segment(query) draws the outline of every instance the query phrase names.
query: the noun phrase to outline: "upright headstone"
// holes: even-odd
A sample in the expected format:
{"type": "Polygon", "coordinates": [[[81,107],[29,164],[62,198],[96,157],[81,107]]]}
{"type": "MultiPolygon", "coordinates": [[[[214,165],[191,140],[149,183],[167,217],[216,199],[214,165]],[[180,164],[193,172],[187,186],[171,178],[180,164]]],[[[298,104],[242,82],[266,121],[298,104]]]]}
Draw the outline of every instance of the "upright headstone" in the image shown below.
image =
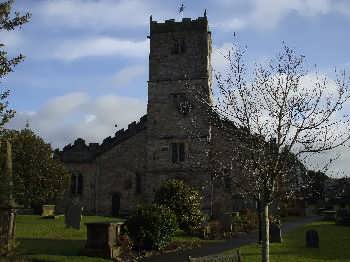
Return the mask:
{"type": "Polygon", "coordinates": [[[270,225],[270,242],[273,243],[282,243],[282,240],[281,227],[279,223],[274,223],[270,225]]]}
{"type": "Polygon", "coordinates": [[[233,223],[232,213],[227,212],[227,213],[222,214],[220,217],[220,222],[223,228],[223,232],[225,236],[227,236],[231,234],[232,230],[232,221],[233,223]]]}
{"type": "Polygon", "coordinates": [[[350,225],[350,212],[345,208],[341,208],[337,211],[336,216],[336,224],[341,225],[350,225]]]}
{"type": "Polygon", "coordinates": [[[307,231],[306,232],[306,247],[313,248],[318,248],[319,246],[319,239],[318,232],[315,230],[309,230],[307,231]]]}
{"type": "Polygon", "coordinates": [[[66,228],[71,228],[78,229],[79,231],[81,224],[83,208],[81,204],[77,201],[73,201],[71,205],[66,209],[65,216],[65,222],[66,228]]]}

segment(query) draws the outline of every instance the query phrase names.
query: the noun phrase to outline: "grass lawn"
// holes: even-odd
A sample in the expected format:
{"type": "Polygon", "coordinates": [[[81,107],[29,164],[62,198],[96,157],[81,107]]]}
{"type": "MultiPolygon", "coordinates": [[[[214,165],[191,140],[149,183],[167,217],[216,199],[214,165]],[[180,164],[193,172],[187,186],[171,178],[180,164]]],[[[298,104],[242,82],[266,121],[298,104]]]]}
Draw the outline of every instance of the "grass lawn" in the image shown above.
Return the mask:
{"type": "Polygon", "coordinates": [[[17,239],[20,243],[19,250],[20,253],[26,256],[44,261],[53,261],[62,262],[69,261],[104,262],[109,260],[79,256],[79,251],[84,247],[86,238],[86,226],[83,224],[87,222],[104,221],[121,221],[121,219],[108,217],[90,216],[84,216],[82,222],[82,226],[80,230],[70,229],[66,229],[64,223],[64,218],[60,217],[56,219],[43,219],[39,216],[22,215],[17,216],[16,225],[16,235],[17,239]]]}
{"type": "MultiPolygon", "coordinates": [[[[350,227],[340,226],[335,225],[334,222],[327,222],[324,221],[320,222],[314,222],[304,226],[289,233],[284,236],[284,241],[282,244],[272,243],[270,247],[270,262],[321,262],[325,261],[340,262],[350,262],[350,227]],[[319,232],[320,248],[316,249],[308,248],[305,247],[305,232],[309,229],[315,229],[319,232]]],[[[255,262],[261,262],[260,253],[260,247],[255,244],[242,247],[240,249],[244,261],[255,262]]]]}
{"type": "MultiPolygon", "coordinates": [[[[83,216],[82,226],[80,230],[70,229],[66,229],[64,223],[64,218],[60,217],[56,219],[43,219],[39,216],[23,215],[18,215],[16,222],[16,235],[17,239],[20,243],[19,250],[20,254],[31,258],[43,261],[56,262],[75,261],[98,262],[105,262],[110,260],[80,256],[79,255],[79,251],[84,247],[86,239],[86,227],[83,223],[98,221],[121,221],[121,219],[108,217],[92,216],[83,216]]],[[[178,230],[173,239],[173,247],[182,246],[182,248],[191,248],[207,242],[209,240],[201,240],[200,238],[187,236],[183,231],[178,230]]]]}

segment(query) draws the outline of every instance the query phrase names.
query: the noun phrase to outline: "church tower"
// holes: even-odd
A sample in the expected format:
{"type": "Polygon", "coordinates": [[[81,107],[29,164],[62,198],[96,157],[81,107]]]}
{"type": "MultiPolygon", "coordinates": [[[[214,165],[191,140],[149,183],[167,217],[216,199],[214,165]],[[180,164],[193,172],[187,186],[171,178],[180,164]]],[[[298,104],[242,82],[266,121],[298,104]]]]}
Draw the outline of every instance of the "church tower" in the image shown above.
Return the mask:
{"type": "Polygon", "coordinates": [[[177,22],[173,19],[160,23],[150,20],[150,37],[149,73],[148,90],[147,123],[147,168],[145,189],[149,194],[150,199],[154,189],[163,181],[172,178],[181,179],[201,189],[208,178],[208,161],[210,130],[210,125],[205,106],[196,99],[198,95],[210,102],[211,76],[211,33],[209,29],[206,15],[193,20],[184,17],[181,22],[177,22]]]}

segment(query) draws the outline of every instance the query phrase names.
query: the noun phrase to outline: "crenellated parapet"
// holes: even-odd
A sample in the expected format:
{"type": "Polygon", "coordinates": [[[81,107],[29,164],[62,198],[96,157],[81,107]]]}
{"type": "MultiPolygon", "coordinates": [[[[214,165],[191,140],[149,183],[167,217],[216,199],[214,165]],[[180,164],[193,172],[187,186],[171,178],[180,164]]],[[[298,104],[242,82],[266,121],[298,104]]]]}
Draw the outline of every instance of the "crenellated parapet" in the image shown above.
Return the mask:
{"type": "Polygon", "coordinates": [[[198,17],[197,19],[186,18],[183,18],[182,21],[175,21],[175,19],[171,19],[167,20],[163,23],[158,22],[151,19],[150,24],[150,31],[151,35],[154,33],[163,33],[185,31],[201,31],[205,32],[208,31],[208,21],[206,16],[202,17],[198,17]]]}
{"type": "MultiPolygon", "coordinates": [[[[149,83],[169,81],[186,81],[189,79],[206,79],[210,77],[211,68],[210,64],[211,44],[211,34],[209,30],[208,21],[206,15],[196,19],[184,18],[180,21],[172,19],[161,22],[153,21],[151,16],[150,25],[150,33],[149,37],[150,41],[149,70],[149,83]]],[[[149,84],[149,95],[152,87],[149,84]]],[[[157,93],[161,90],[154,90],[157,93]]],[[[149,100],[153,98],[149,96],[149,100]]]]}
{"type": "Polygon", "coordinates": [[[127,129],[121,129],[116,132],[114,137],[110,137],[105,138],[100,146],[99,154],[100,153],[102,153],[108,150],[114,146],[129,138],[133,136],[141,131],[146,129],[147,118],[147,115],[141,117],[138,123],[135,121],[129,124],[127,129]]]}
{"type": "Polygon", "coordinates": [[[110,149],[116,145],[128,139],[141,131],[146,129],[147,115],[143,115],[138,122],[135,121],[129,124],[127,129],[121,129],[116,132],[114,137],[108,136],[110,137],[105,138],[101,144],[97,143],[92,143],[86,144],[84,139],[80,138],[76,139],[73,144],[69,144],[64,147],[61,151],[57,149],[54,152],[54,157],[59,159],[64,162],[68,163],[70,162],[81,163],[90,162],[94,160],[98,155],[110,149]]]}

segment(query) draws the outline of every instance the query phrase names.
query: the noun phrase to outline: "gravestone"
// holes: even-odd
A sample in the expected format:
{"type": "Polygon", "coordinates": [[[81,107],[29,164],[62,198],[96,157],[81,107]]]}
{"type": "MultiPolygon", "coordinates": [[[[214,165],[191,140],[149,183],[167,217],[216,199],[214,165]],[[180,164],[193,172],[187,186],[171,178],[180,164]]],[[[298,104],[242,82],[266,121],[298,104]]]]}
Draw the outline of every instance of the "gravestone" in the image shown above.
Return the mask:
{"type": "Polygon", "coordinates": [[[345,208],[341,208],[337,211],[336,216],[336,224],[339,225],[350,225],[350,212],[345,208]]]}
{"type": "Polygon", "coordinates": [[[42,208],[42,215],[41,213],[42,218],[55,218],[55,205],[43,205],[42,208]]]}
{"type": "Polygon", "coordinates": [[[336,219],[336,211],[334,210],[325,210],[320,213],[323,215],[323,220],[328,221],[335,221],[336,219]]]}
{"type": "Polygon", "coordinates": [[[307,231],[306,232],[306,247],[313,248],[318,248],[319,246],[319,239],[318,232],[315,230],[309,230],[307,231]]]}
{"type": "Polygon", "coordinates": [[[65,215],[65,222],[66,228],[69,228],[80,229],[82,216],[83,209],[82,205],[77,202],[73,202],[73,204],[69,206],[66,210],[65,215]]]}
{"type": "Polygon", "coordinates": [[[124,224],[123,222],[93,222],[89,223],[86,223],[87,229],[87,241],[84,249],[82,252],[83,255],[92,256],[96,256],[111,259],[115,258],[119,256],[121,252],[121,248],[118,244],[118,240],[120,239],[122,228],[124,224]]]}
{"type": "Polygon", "coordinates": [[[273,243],[282,243],[282,240],[281,227],[279,223],[274,223],[270,225],[270,242],[273,243]]]}
{"type": "Polygon", "coordinates": [[[232,213],[226,212],[228,213],[224,213],[220,218],[220,222],[223,228],[223,232],[225,236],[230,234],[232,231],[232,221],[233,223],[232,213]]]}
{"type": "Polygon", "coordinates": [[[240,213],[238,212],[232,212],[232,232],[239,232],[242,228],[242,221],[240,217],[240,213]]]}

